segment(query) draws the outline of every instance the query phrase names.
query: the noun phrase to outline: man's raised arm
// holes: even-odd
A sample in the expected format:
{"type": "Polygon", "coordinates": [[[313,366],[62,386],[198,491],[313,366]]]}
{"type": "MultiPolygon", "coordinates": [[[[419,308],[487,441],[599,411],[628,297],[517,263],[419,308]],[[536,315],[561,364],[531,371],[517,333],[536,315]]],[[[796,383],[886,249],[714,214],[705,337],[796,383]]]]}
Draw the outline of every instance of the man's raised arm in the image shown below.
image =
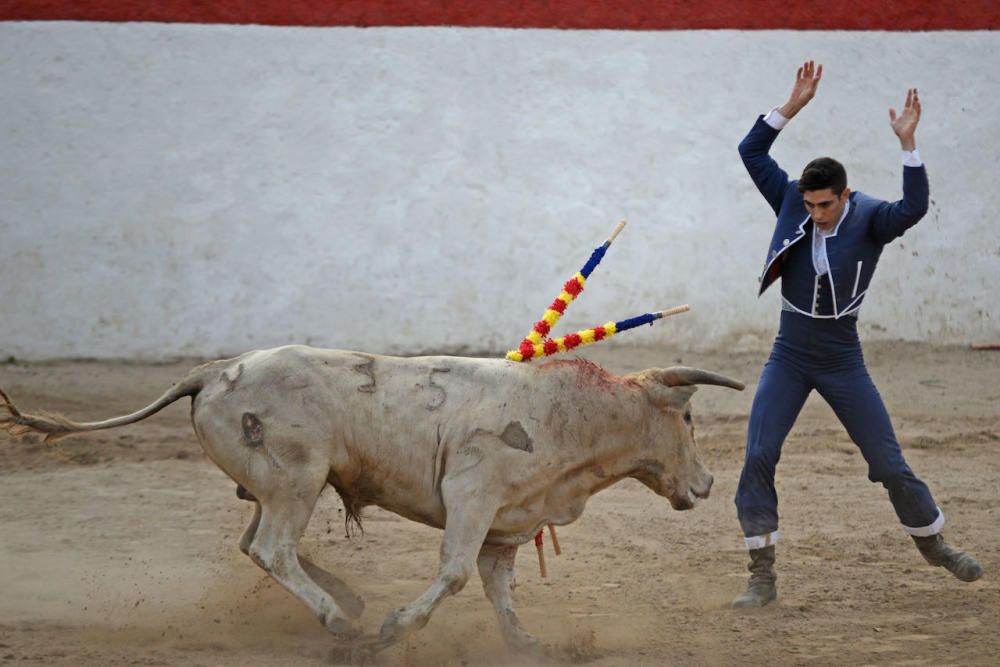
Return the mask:
{"type": "Polygon", "coordinates": [[[779,167],[774,159],[769,156],[768,152],[779,132],[815,95],[822,73],[822,65],[817,65],[812,61],[807,61],[798,70],[791,94],[785,104],[760,118],[739,146],[739,151],[745,166],[758,189],[777,214],[789,181],[787,173],[779,167]]]}
{"type": "Polygon", "coordinates": [[[884,204],[873,222],[875,236],[883,245],[900,236],[922,218],[928,210],[929,186],[925,168],[916,148],[915,131],[919,122],[922,108],[917,88],[910,88],[907,93],[903,109],[898,115],[894,108],[889,108],[890,126],[899,139],[903,155],[903,198],[897,202],[884,204]]]}

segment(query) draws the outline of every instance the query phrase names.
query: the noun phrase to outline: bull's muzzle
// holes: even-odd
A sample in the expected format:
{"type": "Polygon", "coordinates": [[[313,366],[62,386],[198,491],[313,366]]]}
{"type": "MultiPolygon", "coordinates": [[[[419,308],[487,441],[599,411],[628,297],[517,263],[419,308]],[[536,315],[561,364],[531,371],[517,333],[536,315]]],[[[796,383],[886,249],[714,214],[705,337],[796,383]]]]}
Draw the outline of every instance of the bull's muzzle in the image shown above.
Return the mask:
{"type": "Polygon", "coordinates": [[[698,500],[708,498],[714,481],[713,476],[706,472],[698,481],[690,485],[685,494],[669,498],[672,506],[675,510],[683,510],[692,509],[696,504],[698,500]]]}
{"type": "Polygon", "coordinates": [[[706,473],[701,485],[692,485],[690,489],[691,494],[700,499],[705,499],[709,497],[712,486],[714,482],[714,477],[710,474],[706,473]]]}

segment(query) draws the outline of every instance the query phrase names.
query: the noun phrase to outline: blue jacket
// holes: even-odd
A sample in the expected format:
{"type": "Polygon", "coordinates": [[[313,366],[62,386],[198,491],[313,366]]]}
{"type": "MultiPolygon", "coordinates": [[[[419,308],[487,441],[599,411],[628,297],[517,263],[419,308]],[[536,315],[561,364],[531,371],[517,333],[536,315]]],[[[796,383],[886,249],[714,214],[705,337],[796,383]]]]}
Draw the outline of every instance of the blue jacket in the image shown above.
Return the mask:
{"type": "Polygon", "coordinates": [[[768,153],[779,132],[768,125],[761,116],[739,146],[741,157],[754,183],[777,215],[777,220],[761,277],[758,296],[782,275],[782,295],[797,311],[813,317],[836,318],[855,313],[864,298],[883,247],[918,222],[928,210],[929,187],[925,167],[903,167],[903,199],[892,204],[855,191],[849,195],[850,210],[833,233],[825,238],[830,275],[819,278],[813,265],[811,244],[813,224],[797,187],[797,181],[791,180],[768,153]]]}

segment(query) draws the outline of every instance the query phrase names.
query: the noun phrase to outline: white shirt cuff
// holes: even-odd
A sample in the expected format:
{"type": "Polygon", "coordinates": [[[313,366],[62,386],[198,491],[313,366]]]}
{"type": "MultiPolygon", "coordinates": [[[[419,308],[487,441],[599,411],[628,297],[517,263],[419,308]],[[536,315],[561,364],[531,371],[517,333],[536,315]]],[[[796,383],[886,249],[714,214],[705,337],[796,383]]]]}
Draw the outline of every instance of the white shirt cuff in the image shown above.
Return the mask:
{"type": "Polygon", "coordinates": [[[913,151],[902,151],[903,166],[916,167],[924,166],[920,156],[918,150],[914,149],[913,151]]]}
{"type": "Polygon", "coordinates": [[[786,118],[779,112],[777,108],[775,108],[763,117],[764,122],[774,129],[779,131],[784,128],[790,119],[786,118]]]}

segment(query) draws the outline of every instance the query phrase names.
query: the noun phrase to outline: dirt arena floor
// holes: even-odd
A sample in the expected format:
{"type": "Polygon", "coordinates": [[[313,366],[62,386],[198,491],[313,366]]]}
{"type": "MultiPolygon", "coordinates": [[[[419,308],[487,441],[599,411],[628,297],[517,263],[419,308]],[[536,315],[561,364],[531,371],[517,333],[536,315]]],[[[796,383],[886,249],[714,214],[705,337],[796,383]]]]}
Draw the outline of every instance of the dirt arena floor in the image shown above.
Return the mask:
{"type": "MultiPolygon", "coordinates": [[[[548,555],[550,576],[541,580],[533,546],[519,552],[516,599],[527,628],[591,665],[1000,665],[1000,353],[910,344],[868,344],[866,354],[912,468],[928,483],[947,517],[946,537],[977,555],[986,570],[981,581],[967,585],[924,563],[898,524],[882,488],[867,481],[864,462],[825,404],[813,395],[785,447],[778,474],[783,536],[778,548],[779,601],[766,609],[736,613],[727,604],[744,587],[746,558],[732,500],[742,458],[745,423],[756,379],[768,351],[757,347],[736,353],[685,354],[612,342],[582,354],[618,373],[681,361],[741,378],[751,384],[744,393],[706,386],[694,398],[701,456],[717,477],[711,498],[689,512],[679,512],[630,479],[594,497],[580,521],[559,530],[563,556],[548,555]]],[[[237,544],[252,507],[236,499],[235,486],[201,452],[188,421],[186,398],[139,425],[67,439],[50,448],[0,437],[0,665],[330,665],[332,641],[311,614],[238,551],[237,544]]],[[[323,496],[302,546],[303,552],[350,583],[366,600],[365,631],[376,632],[386,612],[419,595],[434,574],[440,533],[376,509],[368,509],[365,535],[346,538],[341,503],[332,489],[323,496]]],[[[150,401],[194,364],[64,363],[0,365],[0,383],[24,410],[48,409],[87,420],[125,414],[150,401]]],[[[462,592],[442,605],[423,632],[376,657],[376,665],[532,665],[505,650],[477,578],[462,592]]]]}

